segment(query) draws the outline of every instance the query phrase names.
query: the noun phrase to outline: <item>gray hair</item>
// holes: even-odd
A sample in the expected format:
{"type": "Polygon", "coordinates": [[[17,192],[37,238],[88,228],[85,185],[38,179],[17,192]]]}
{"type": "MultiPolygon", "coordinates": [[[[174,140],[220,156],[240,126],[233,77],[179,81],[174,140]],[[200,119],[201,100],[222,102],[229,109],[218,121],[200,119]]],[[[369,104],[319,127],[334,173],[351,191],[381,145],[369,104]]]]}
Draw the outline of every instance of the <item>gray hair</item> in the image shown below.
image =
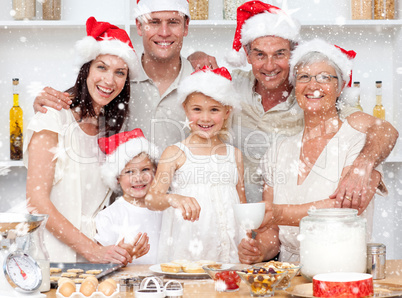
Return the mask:
{"type": "Polygon", "coordinates": [[[326,62],[329,66],[333,67],[336,73],[337,78],[338,82],[338,92],[342,90],[343,85],[344,81],[342,77],[342,72],[340,68],[331,60],[324,54],[320,52],[309,52],[300,59],[294,67],[293,71],[294,75],[293,77],[289,78],[289,79],[293,85],[294,86],[296,86],[296,79],[297,69],[311,65],[318,62],[326,62]]]}
{"type": "MultiPolygon", "coordinates": [[[[295,49],[298,44],[298,43],[294,41],[288,40],[290,44],[290,50],[291,52],[295,49]]],[[[254,41],[252,41],[250,42],[245,45],[244,45],[245,47],[245,51],[246,49],[247,54],[250,54],[251,48],[251,43],[254,41]]]]}

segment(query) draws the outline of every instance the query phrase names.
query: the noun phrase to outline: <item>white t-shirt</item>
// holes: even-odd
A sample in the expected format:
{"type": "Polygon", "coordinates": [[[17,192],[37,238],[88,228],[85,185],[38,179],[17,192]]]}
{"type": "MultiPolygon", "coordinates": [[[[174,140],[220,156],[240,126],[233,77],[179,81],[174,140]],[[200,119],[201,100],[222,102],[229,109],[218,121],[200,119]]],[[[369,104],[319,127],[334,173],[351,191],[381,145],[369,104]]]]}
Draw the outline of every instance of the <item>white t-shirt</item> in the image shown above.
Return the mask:
{"type": "Polygon", "coordinates": [[[133,261],[136,264],[153,264],[157,262],[157,256],[159,239],[161,227],[162,212],[158,211],[152,211],[146,208],[138,207],[133,205],[126,201],[123,197],[119,197],[113,204],[98,213],[95,220],[97,232],[94,239],[104,246],[113,245],[117,244],[124,238],[126,243],[130,243],[139,232],[146,233],[149,237],[150,251],[145,255],[140,258],[133,261]]]}

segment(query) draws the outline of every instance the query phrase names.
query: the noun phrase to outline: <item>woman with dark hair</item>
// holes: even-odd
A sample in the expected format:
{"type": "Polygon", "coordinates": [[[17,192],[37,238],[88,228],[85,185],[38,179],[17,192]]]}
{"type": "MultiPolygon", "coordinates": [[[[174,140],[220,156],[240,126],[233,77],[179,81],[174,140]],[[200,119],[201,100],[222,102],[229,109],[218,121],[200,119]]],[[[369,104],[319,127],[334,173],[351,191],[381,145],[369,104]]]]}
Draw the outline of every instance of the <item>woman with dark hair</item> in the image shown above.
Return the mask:
{"type": "Polygon", "coordinates": [[[50,255],[50,262],[69,262],[86,261],[102,263],[110,262],[126,264],[132,260],[132,245],[120,243],[116,245],[104,247],[94,242],[95,228],[94,219],[96,215],[105,205],[110,195],[109,189],[101,180],[99,167],[105,156],[98,148],[97,142],[100,137],[112,135],[119,132],[128,113],[128,104],[130,97],[130,77],[133,78],[138,67],[138,60],[129,37],[125,31],[105,22],[98,22],[92,17],[87,20],[87,37],[77,42],[76,48],[79,59],[80,70],[75,85],[68,90],[72,100],[71,109],[58,111],[49,107],[47,114],[37,113],[29,123],[24,146],[24,162],[28,169],[27,182],[27,208],[30,213],[49,214],[45,235],[45,243],[50,255]]]}

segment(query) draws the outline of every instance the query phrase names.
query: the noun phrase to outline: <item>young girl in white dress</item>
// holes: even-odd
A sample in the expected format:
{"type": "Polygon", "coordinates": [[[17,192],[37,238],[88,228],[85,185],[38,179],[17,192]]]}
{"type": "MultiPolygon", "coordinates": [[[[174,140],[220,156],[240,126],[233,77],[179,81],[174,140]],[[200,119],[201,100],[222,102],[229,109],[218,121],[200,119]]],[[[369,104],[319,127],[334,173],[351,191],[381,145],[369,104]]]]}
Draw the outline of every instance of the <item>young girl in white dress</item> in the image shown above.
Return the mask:
{"type": "Polygon", "coordinates": [[[106,160],[101,169],[101,174],[105,184],[118,193],[123,193],[113,204],[98,213],[95,219],[97,232],[94,239],[104,246],[129,244],[133,246],[132,254],[134,264],[153,264],[157,262],[157,252],[162,216],[162,212],[148,210],[145,205],[145,197],[150,187],[155,175],[158,150],[154,145],[146,140],[141,130],[137,128],[131,131],[118,133],[112,136],[99,139],[99,146],[106,155],[106,160]]]}
{"type": "Polygon", "coordinates": [[[244,174],[241,150],[223,142],[227,133],[228,122],[233,108],[239,108],[238,100],[231,83],[231,76],[225,67],[213,70],[205,67],[195,72],[181,83],[178,88],[179,100],[186,113],[187,119],[183,126],[189,126],[191,133],[186,139],[169,147],[164,151],[160,160],[154,181],[146,198],[147,207],[153,210],[165,210],[163,215],[161,235],[159,243],[159,262],[166,262],[177,259],[185,259],[193,261],[204,259],[225,262],[238,262],[237,246],[242,238],[241,231],[237,226],[234,218],[233,205],[239,203],[246,203],[243,178],[244,174]]]}

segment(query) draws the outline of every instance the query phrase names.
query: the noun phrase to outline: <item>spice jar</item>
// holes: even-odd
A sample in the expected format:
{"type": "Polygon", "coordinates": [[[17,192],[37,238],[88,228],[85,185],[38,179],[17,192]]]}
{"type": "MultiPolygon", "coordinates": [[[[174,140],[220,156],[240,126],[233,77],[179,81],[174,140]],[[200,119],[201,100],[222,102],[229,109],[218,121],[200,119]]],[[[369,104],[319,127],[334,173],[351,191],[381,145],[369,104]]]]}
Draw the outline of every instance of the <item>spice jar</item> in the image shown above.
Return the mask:
{"type": "Polygon", "coordinates": [[[300,262],[302,266],[301,272],[306,277],[311,279],[315,274],[334,272],[353,272],[366,273],[366,219],[357,216],[357,210],[353,209],[346,209],[334,208],[332,209],[317,209],[308,211],[308,216],[303,218],[300,223],[300,234],[298,239],[300,240],[300,262]]]}
{"type": "Polygon", "coordinates": [[[190,15],[191,19],[196,20],[206,20],[208,19],[209,11],[208,5],[209,5],[208,0],[189,0],[189,5],[190,15]]]}
{"type": "Polygon", "coordinates": [[[395,9],[395,1],[393,0],[374,0],[374,19],[394,19],[395,9]]]}
{"type": "Polygon", "coordinates": [[[352,18],[353,20],[368,19],[372,19],[372,0],[351,0],[351,6],[352,18]]]}
{"type": "Polygon", "coordinates": [[[36,0],[13,0],[12,5],[12,7],[15,13],[13,16],[15,20],[32,19],[36,16],[36,0]]]}
{"type": "Polygon", "coordinates": [[[385,278],[386,262],[386,247],[384,244],[378,243],[368,243],[367,246],[367,273],[371,274],[374,280],[383,279],[385,278]]]}
{"type": "Polygon", "coordinates": [[[235,20],[237,15],[237,9],[240,5],[244,4],[245,0],[224,0],[224,9],[223,13],[224,19],[229,20],[235,20]]]}
{"type": "Polygon", "coordinates": [[[42,7],[43,15],[43,19],[46,20],[60,20],[61,18],[61,0],[43,0],[42,7]]]}

